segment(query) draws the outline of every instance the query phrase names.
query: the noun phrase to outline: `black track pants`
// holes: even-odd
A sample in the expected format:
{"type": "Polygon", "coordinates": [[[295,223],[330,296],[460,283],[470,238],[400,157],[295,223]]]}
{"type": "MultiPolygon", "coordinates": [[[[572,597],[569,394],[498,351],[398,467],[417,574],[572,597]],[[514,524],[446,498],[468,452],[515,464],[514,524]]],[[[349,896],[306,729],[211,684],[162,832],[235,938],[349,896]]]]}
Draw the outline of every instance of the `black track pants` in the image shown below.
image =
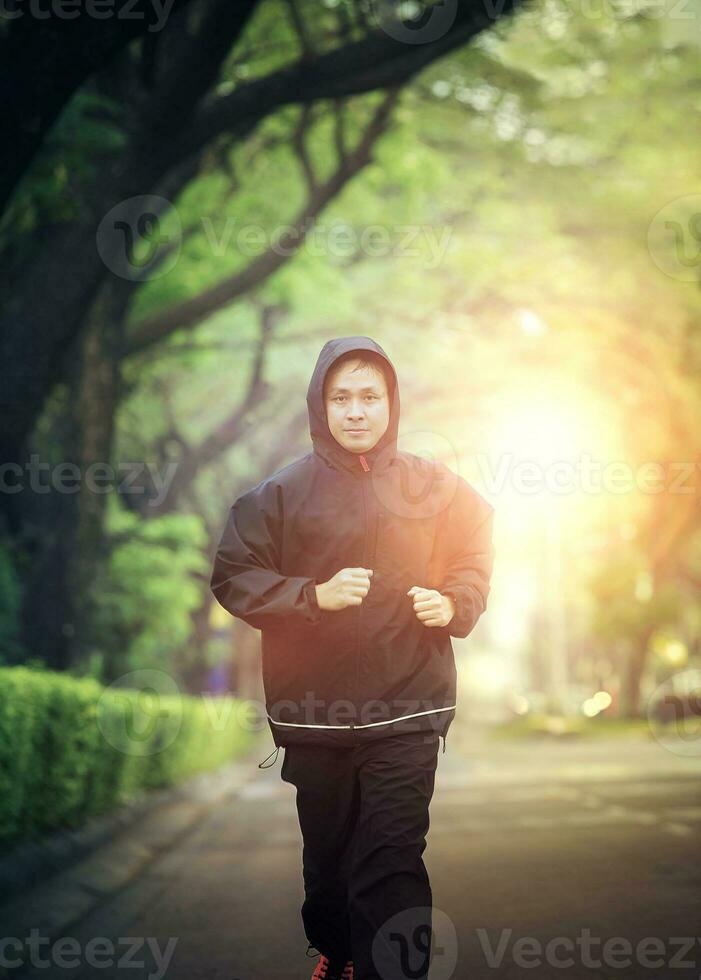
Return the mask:
{"type": "Polygon", "coordinates": [[[286,747],[280,778],[296,787],[296,802],[303,842],[302,856],[305,897],[301,913],[307,939],[317,950],[334,959],[353,959],[355,980],[426,980],[430,958],[432,892],[422,856],[425,849],[440,737],[435,732],[414,732],[389,736],[344,749],[295,744],[286,747]]]}

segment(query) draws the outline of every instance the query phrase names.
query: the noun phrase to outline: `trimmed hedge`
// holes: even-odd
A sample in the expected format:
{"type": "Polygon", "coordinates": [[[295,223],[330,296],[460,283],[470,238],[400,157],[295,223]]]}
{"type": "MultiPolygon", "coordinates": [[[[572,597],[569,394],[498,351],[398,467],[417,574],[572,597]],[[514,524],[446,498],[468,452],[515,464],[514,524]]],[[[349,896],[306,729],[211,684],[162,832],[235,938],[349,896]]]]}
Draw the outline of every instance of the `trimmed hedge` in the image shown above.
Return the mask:
{"type": "Polygon", "coordinates": [[[83,822],[133,798],[142,791],[175,784],[200,772],[214,770],[243,753],[256,737],[239,724],[239,712],[246,703],[230,697],[203,698],[151,693],[136,689],[104,687],[94,680],[21,667],[0,667],[0,842],[34,838],[54,829],[79,827],[83,822]]]}

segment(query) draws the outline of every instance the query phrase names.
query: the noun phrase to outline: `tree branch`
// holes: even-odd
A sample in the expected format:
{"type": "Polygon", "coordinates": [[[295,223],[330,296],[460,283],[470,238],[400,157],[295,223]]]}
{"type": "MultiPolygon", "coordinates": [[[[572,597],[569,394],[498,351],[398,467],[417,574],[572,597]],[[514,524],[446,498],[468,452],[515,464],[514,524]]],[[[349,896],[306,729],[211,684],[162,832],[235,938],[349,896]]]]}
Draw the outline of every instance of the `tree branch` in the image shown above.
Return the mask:
{"type": "Polygon", "coordinates": [[[378,30],[362,39],[310,59],[302,59],[293,65],[240,86],[226,96],[216,96],[205,102],[195,114],[188,130],[182,133],[178,152],[189,151],[207,141],[215,134],[240,125],[245,120],[258,119],[287,104],[315,102],[321,99],[361,94],[402,84],[439,57],[450,52],[490,26],[517,6],[520,0],[505,0],[492,16],[483,0],[458,0],[455,21],[441,37],[423,44],[408,44],[378,30]]]}
{"type": "Polygon", "coordinates": [[[308,105],[301,107],[299,120],[292,137],[291,144],[301,166],[302,171],[305,177],[308,193],[311,198],[318,187],[317,179],[309,155],[306,145],[306,136],[313,120],[313,109],[308,105]]]}
{"type": "Polygon", "coordinates": [[[392,110],[399,96],[399,91],[395,89],[388,93],[376,110],[369,125],[355,149],[345,156],[329,179],[319,186],[288,229],[280,238],[279,244],[270,248],[242,270],[225,279],[196,296],[156,314],[136,326],[127,344],[127,354],[139,352],[160,341],[178,329],[193,328],[213,312],[230,303],[270,276],[297,252],[306,238],[311,222],[350,179],[370,162],[372,148],[386,128],[392,110]]]}
{"type": "Polygon", "coordinates": [[[144,516],[153,517],[177,509],[179,502],[189,493],[198,475],[201,471],[244,437],[251,412],[268,398],[269,390],[263,378],[265,361],[274,333],[275,328],[286,311],[283,306],[266,304],[260,307],[260,329],[245,393],[236,409],[195,446],[186,444],[184,438],[179,435],[174,420],[171,421],[171,433],[162,440],[162,453],[159,459],[159,468],[169,457],[165,450],[169,438],[177,437],[184,450],[168,494],[156,508],[150,504],[148,495],[143,496],[139,509],[144,516]]]}

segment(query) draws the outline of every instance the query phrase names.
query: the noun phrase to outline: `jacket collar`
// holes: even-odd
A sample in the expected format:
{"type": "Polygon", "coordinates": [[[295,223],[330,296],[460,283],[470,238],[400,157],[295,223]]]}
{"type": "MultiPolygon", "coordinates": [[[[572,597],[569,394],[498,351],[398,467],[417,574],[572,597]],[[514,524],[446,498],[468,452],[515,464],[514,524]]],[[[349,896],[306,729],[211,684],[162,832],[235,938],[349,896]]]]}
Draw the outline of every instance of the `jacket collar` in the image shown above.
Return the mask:
{"type": "Polygon", "coordinates": [[[378,343],[366,336],[350,336],[331,340],[325,343],[318,357],[307,392],[307,402],[309,417],[309,428],[315,454],[332,467],[349,471],[353,475],[360,476],[364,471],[362,456],[370,470],[379,465],[383,470],[397,454],[397,444],[400,408],[398,380],[394,366],[386,353],[378,343]],[[327,371],[339,357],[350,351],[373,351],[381,355],[390,367],[394,380],[388,427],[376,446],[362,454],[354,453],[341,446],[332,436],[328,426],[323,398],[323,384],[327,371]]]}

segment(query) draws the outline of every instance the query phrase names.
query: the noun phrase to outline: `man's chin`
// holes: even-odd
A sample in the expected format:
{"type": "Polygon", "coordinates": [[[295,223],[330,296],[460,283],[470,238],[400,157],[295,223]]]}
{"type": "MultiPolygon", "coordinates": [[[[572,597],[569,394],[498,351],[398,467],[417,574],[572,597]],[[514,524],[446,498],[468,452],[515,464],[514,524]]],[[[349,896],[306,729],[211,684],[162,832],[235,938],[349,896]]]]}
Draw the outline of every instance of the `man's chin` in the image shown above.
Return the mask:
{"type": "Polygon", "coordinates": [[[359,455],[369,451],[376,445],[378,440],[371,441],[371,440],[347,440],[340,443],[343,447],[349,451],[359,455]]]}

